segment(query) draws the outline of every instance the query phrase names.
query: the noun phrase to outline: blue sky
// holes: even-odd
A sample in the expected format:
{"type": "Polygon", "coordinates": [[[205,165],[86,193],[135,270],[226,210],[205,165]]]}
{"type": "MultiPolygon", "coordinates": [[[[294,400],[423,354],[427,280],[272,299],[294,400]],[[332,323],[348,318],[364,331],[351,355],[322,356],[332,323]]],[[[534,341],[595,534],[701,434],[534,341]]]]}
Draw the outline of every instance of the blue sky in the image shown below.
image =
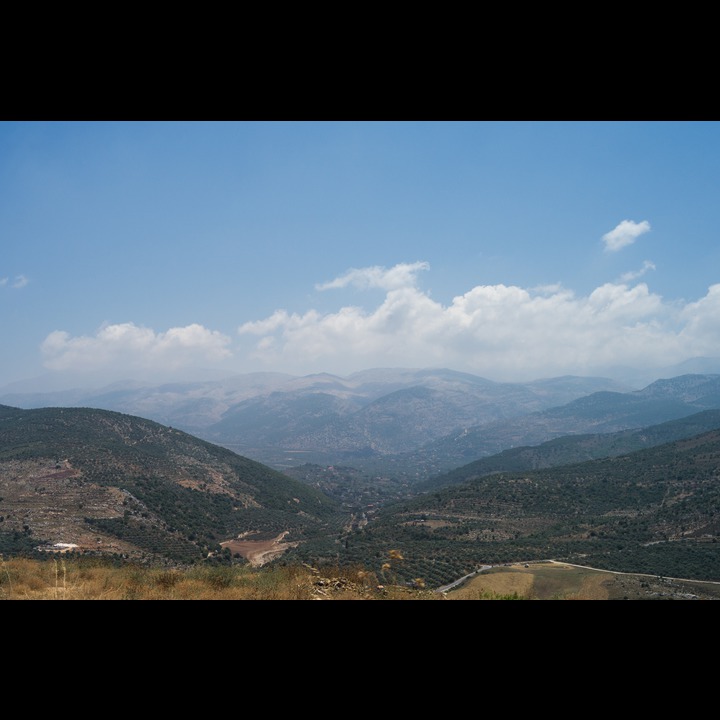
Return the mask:
{"type": "Polygon", "coordinates": [[[342,375],[370,367],[450,367],[497,380],[524,380],[563,374],[598,374],[615,365],[664,367],[695,356],[720,357],[720,123],[683,121],[271,122],[12,122],[0,122],[0,388],[44,375],[60,387],[127,379],[176,380],[268,370],[296,373],[330,372],[342,375]]]}

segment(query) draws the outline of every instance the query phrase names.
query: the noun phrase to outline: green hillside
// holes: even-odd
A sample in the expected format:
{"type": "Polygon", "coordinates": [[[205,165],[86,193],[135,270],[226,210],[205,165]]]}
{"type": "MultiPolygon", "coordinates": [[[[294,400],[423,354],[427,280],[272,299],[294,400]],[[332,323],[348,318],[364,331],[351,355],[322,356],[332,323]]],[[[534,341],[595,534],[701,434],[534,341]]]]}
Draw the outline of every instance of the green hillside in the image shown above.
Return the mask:
{"type": "Polygon", "coordinates": [[[411,496],[411,485],[341,467],[303,466],[297,480],[233,452],[156,422],[115,412],[82,408],[46,408],[27,411],[0,405],[0,554],[7,556],[65,550],[157,563],[184,564],[251,560],[247,549],[268,546],[283,563],[335,564],[368,568],[383,583],[412,583],[420,579],[429,587],[443,586],[480,566],[551,559],[620,571],[720,581],[720,430],[694,434],[711,423],[717,429],[718,411],[707,411],[675,422],[607,436],[571,437],[485,460],[504,464],[494,468],[461,467],[455,481],[411,496]],[[639,443],[656,443],[679,434],[687,437],[622,455],[618,453],[639,443]],[[569,459],[588,452],[604,452],[613,457],[566,464],[569,459]],[[511,463],[553,463],[562,460],[562,466],[516,470],[511,463]]]}
{"type": "Polygon", "coordinates": [[[336,503],[321,492],[254,461],[170,427],[130,415],[88,408],[52,408],[22,410],[1,406],[0,417],[0,552],[11,553],[38,546],[51,547],[57,543],[95,552],[115,552],[122,555],[192,562],[218,550],[220,542],[239,537],[265,539],[283,534],[286,544],[335,531],[335,524],[343,520],[336,503]]]}
{"type": "Polygon", "coordinates": [[[427,492],[449,485],[462,484],[487,474],[501,472],[512,472],[542,469],[620,455],[700,434],[720,427],[720,410],[707,410],[690,416],[643,428],[639,430],[627,430],[619,432],[564,436],[535,446],[526,446],[509,449],[495,455],[472,462],[447,473],[441,474],[415,486],[417,492],[427,492]]]}
{"type": "Polygon", "coordinates": [[[382,507],[371,524],[344,537],[344,561],[380,564],[391,547],[403,560],[388,561],[393,573],[405,580],[421,577],[435,586],[459,577],[481,565],[552,558],[606,569],[720,581],[720,430],[613,458],[520,473],[495,473],[382,507]]]}
{"type": "Polygon", "coordinates": [[[425,467],[438,467],[436,474],[512,448],[535,445],[554,439],[571,435],[609,433],[642,428],[686,417],[705,410],[720,409],[720,375],[687,375],[654,382],[641,391],[626,393],[604,391],[596,392],[563,405],[511,419],[470,427],[424,446],[419,454],[425,467]]]}

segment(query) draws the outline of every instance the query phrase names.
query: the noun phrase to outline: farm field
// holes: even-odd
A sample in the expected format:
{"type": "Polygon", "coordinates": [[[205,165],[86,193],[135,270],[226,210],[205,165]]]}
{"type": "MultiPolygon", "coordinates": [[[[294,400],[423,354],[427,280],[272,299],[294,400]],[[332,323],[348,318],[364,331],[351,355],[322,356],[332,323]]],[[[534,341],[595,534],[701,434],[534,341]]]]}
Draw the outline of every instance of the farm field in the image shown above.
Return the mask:
{"type": "Polygon", "coordinates": [[[703,582],[690,580],[609,572],[562,563],[548,562],[544,563],[518,564],[493,568],[477,575],[456,589],[447,593],[446,598],[456,600],[473,600],[498,598],[529,600],[720,600],[720,583],[703,582]]]}

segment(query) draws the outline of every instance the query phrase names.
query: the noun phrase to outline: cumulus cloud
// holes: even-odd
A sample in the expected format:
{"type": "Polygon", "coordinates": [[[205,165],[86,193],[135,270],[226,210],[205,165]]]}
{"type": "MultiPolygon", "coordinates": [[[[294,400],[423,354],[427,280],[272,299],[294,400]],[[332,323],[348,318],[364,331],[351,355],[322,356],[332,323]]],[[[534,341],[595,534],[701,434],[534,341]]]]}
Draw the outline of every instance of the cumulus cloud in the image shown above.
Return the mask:
{"type": "Polygon", "coordinates": [[[9,278],[5,277],[4,278],[0,278],[0,286],[5,286],[7,283],[9,278]]]}
{"type": "Polygon", "coordinates": [[[631,220],[623,220],[611,231],[601,237],[604,242],[606,251],[615,252],[628,245],[632,244],[641,235],[650,231],[651,227],[648,221],[644,221],[637,223],[631,220]]]}
{"type": "Polygon", "coordinates": [[[666,301],[636,278],[653,267],[649,260],[636,273],[627,273],[620,281],[606,283],[581,296],[559,284],[526,289],[515,285],[478,285],[444,303],[437,302],[417,285],[414,273],[429,269],[427,263],[404,264],[377,272],[377,268],[356,269],[354,277],[375,279],[363,287],[384,288],[383,296],[368,307],[343,305],[330,312],[280,310],[240,326],[232,349],[230,338],[196,323],[159,332],[130,323],[106,324],[90,335],[72,336],[61,329],[49,334],[41,346],[47,368],[88,372],[103,369],[123,377],[142,374],[163,377],[186,368],[209,364],[226,367],[231,359],[234,371],[275,370],[299,374],[325,371],[343,374],[371,367],[450,367],[498,380],[514,381],[566,374],[599,374],[609,366],[664,367],[694,356],[720,356],[720,284],[712,285],[705,296],[692,302],[666,301]]]}
{"type": "Polygon", "coordinates": [[[65,331],[57,330],[49,334],[41,345],[45,366],[54,370],[104,370],[166,372],[204,362],[220,361],[230,357],[230,338],[216,331],[212,331],[198,324],[172,328],[164,332],[156,333],[153,329],[137,326],[131,323],[105,324],[93,335],[73,337],[65,331]]]}
{"type": "Polygon", "coordinates": [[[626,283],[639,278],[646,274],[650,270],[654,270],[657,268],[653,262],[646,260],[640,269],[636,271],[630,271],[623,274],[620,278],[620,282],[626,283]]]}
{"type": "Polygon", "coordinates": [[[685,305],[682,311],[683,326],[680,336],[680,340],[688,343],[693,350],[693,355],[702,356],[715,356],[720,355],[720,284],[714,284],[709,289],[707,294],[699,300],[685,305]]]}
{"type": "MultiPolygon", "coordinates": [[[[302,314],[278,310],[265,319],[247,323],[237,328],[242,343],[247,343],[249,356],[266,368],[313,372],[321,370],[340,372],[380,366],[447,366],[497,379],[509,380],[563,374],[588,374],[611,365],[649,366],[655,358],[656,366],[668,365],[695,355],[720,355],[720,284],[710,288],[706,298],[684,306],[666,302],[644,283],[630,284],[627,276],[624,282],[602,284],[586,296],[579,296],[557,284],[533,289],[502,285],[479,285],[456,297],[447,305],[440,304],[414,285],[389,288],[379,305],[368,310],[350,305],[324,315],[313,309],[302,314]]],[[[639,273],[652,269],[652,263],[647,262],[639,273]]]]}
{"type": "Polygon", "coordinates": [[[323,290],[343,288],[351,285],[360,289],[377,288],[388,290],[406,287],[414,287],[417,283],[417,273],[422,270],[428,270],[430,265],[426,262],[416,262],[408,264],[402,263],[389,268],[377,266],[358,269],[353,268],[332,281],[315,285],[316,290],[323,290]]]}

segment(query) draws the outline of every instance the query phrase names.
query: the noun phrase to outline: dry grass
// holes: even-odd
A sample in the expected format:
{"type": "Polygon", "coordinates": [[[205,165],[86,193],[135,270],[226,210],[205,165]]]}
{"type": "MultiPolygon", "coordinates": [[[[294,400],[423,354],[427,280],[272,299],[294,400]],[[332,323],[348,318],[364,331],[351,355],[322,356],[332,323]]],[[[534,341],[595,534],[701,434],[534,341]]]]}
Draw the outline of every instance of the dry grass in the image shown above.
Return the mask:
{"type": "Polygon", "coordinates": [[[467,584],[455,591],[448,593],[449,598],[455,600],[480,600],[501,598],[506,599],[529,599],[533,592],[533,578],[530,574],[516,573],[492,573],[486,572],[470,580],[467,584]]]}
{"type": "Polygon", "coordinates": [[[568,600],[634,600],[691,599],[714,600],[720,599],[720,584],[716,583],[674,579],[603,571],[556,562],[497,567],[476,576],[459,588],[448,593],[448,599],[466,600],[485,599],[568,600]]]}
{"type": "Polygon", "coordinates": [[[181,570],[128,565],[117,567],[99,560],[71,559],[61,557],[43,561],[22,558],[0,559],[0,600],[386,600],[443,599],[437,594],[426,590],[379,585],[376,576],[359,568],[325,568],[321,571],[307,566],[284,566],[257,568],[246,566],[199,566],[181,570]]]}
{"type": "MultiPolygon", "coordinates": [[[[0,557],[0,600],[390,600],[591,600],[636,599],[720,599],[720,584],[672,580],[610,573],[556,563],[538,563],[494,568],[478,575],[457,589],[441,594],[417,584],[415,588],[392,583],[392,571],[371,572],[361,567],[330,567],[314,568],[307,565],[271,565],[257,569],[249,565],[218,566],[197,566],[185,569],[173,569],[126,564],[118,566],[104,560],[59,555],[45,560],[0,557]]],[[[396,553],[390,562],[402,562],[396,553]]]]}
{"type": "Polygon", "coordinates": [[[607,585],[609,577],[606,573],[552,563],[538,563],[527,566],[521,565],[494,568],[473,578],[463,587],[449,594],[450,599],[466,600],[471,599],[510,599],[514,598],[529,600],[609,600],[607,585]]]}

